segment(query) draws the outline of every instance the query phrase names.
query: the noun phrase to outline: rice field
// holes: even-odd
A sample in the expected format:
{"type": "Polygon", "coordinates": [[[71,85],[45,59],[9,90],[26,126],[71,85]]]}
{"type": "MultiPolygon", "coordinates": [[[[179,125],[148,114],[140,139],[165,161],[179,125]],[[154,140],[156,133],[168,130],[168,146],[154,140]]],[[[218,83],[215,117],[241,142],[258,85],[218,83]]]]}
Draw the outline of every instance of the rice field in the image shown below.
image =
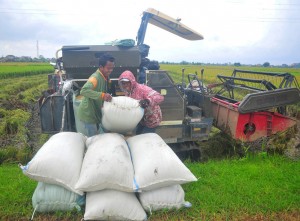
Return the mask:
{"type": "Polygon", "coordinates": [[[41,92],[47,89],[47,73],[53,73],[53,67],[47,63],[0,63],[0,133],[1,137],[0,142],[0,148],[4,148],[15,147],[19,149],[23,149],[30,146],[30,139],[31,135],[27,127],[29,121],[33,113],[31,113],[33,106],[37,104],[37,99],[41,96],[41,92]]]}
{"type": "MultiPolygon", "coordinates": [[[[186,199],[193,204],[193,208],[171,211],[160,211],[150,216],[148,220],[299,220],[299,188],[296,188],[299,178],[297,171],[299,167],[298,161],[287,160],[283,157],[259,155],[258,157],[249,157],[245,158],[219,161],[211,161],[205,164],[188,163],[187,165],[196,176],[201,178],[198,182],[185,185],[186,199]]],[[[23,159],[26,163],[31,153],[17,152],[12,147],[20,149],[30,147],[29,140],[31,135],[26,126],[31,116],[30,105],[35,104],[42,91],[47,89],[47,73],[53,73],[53,68],[48,64],[33,64],[29,63],[5,64],[0,63],[0,148],[6,148],[9,156],[14,159],[23,159]]],[[[15,165],[7,164],[1,167],[0,175],[8,179],[1,179],[3,201],[7,204],[1,204],[0,215],[4,220],[27,220],[32,214],[31,196],[36,186],[35,182],[23,176],[15,165]]],[[[184,68],[185,82],[187,74],[197,74],[201,79],[201,70],[204,69],[203,80],[206,84],[219,82],[217,74],[231,75],[235,67],[231,66],[207,66],[185,65],[161,65],[161,69],[168,71],[176,83],[180,83],[182,79],[182,69],[184,68]]],[[[81,220],[83,213],[74,213],[37,214],[35,220],[81,220]]],[[[286,68],[239,67],[238,69],[279,72],[283,73],[288,72],[296,76],[297,81],[300,82],[300,68],[292,69],[286,68]]],[[[2,159],[0,151],[0,165],[2,159]]]]}
{"type": "Polygon", "coordinates": [[[28,63],[18,62],[8,62],[6,63],[0,63],[0,77],[1,79],[6,78],[35,75],[37,74],[48,73],[53,72],[54,68],[48,63],[36,63],[32,62],[28,63]]]}
{"type": "MultiPolygon", "coordinates": [[[[290,68],[268,67],[264,67],[242,66],[238,67],[232,66],[225,66],[191,65],[161,64],[160,69],[168,71],[172,77],[175,82],[178,83],[182,81],[182,68],[186,77],[189,74],[197,74],[201,80],[201,70],[204,69],[203,75],[203,79],[206,84],[221,82],[216,75],[223,75],[230,76],[234,69],[245,70],[257,71],[268,72],[285,73],[289,73],[295,76],[299,84],[300,82],[300,68],[290,68]]],[[[187,80],[185,76],[186,84],[187,80]]]]}

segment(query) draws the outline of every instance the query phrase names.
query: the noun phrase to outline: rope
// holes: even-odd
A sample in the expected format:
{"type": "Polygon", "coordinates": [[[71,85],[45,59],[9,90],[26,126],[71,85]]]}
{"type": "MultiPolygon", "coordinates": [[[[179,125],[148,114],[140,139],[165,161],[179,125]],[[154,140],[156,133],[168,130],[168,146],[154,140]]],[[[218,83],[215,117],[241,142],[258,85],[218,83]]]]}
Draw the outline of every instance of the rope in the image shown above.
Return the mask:
{"type": "Polygon", "coordinates": [[[37,209],[39,204],[38,203],[34,209],[33,213],[30,220],[32,221],[34,217],[36,210],[37,209]]]}

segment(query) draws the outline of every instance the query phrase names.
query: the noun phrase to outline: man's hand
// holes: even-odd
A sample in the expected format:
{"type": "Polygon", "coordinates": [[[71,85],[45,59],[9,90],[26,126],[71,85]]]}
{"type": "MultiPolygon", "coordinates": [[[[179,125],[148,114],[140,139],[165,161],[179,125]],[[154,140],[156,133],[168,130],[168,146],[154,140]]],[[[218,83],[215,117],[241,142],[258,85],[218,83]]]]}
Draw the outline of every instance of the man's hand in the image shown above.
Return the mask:
{"type": "Polygon", "coordinates": [[[105,101],[110,102],[112,100],[112,96],[110,94],[106,93],[105,92],[103,99],[105,101]]]}
{"type": "Polygon", "coordinates": [[[143,99],[145,100],[140,100],[139,103],[142,108],[147,108],[149,106],[150,102],[148,99],[143,99]]]}

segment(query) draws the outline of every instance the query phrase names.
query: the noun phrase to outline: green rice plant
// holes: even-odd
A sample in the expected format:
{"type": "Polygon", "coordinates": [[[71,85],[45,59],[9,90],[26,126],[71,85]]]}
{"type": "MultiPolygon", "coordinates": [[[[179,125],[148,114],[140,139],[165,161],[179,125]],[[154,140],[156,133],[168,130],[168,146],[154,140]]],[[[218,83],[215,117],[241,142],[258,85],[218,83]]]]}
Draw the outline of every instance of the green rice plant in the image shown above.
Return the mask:
{"type": "MultiPolygon", "coordinates": [[[[204,163],[195,163],[188,161],[184,163],[198,179],[198,181],[181,185],[185,192],[185,200],[192,204],[192,208],[184,208],[177,210],[165,210],[152,212],[152,214],[148,214],[148,220],[163,221],[167,220],[172,221],[185,220],[190,221],[207,220],[297,220],[300,216],[300,209],[299,205],[300,197],[299,187],[300,177],[299,171],[300,161],[294,161],[279,155],[268,155],[263,158],[257,155],[252,157],[237,159],[211,160],[204,163]]],[[[5,164],[0,165],[0,176],[6,179],[0,179],[0,197],[1,201],[6,203],[0,203],[0,217],[4,220],[27,220],[31,217],[33,210],[31,198],[38,182],[27,178],[18,167],[17,163],[11,164],[5,164]]],[[[84,215],[84,210],[76,213],[68,212],[38,213],[35,216],[35,220],[39,221],[44,220],[81,220],[84,215]]]]}
{"type": "Polygon", "coordinates": [[[32,200],[31,200],[33,192],[37,184],[37,182],[29,179],[24,176],[22,172],[17,163],[7,164],[8,166],[0,165],[0,197],[1,201],[0,206],[0,213],[1,220],[22,220],[21,216],[22,217],[27,217],[26,221],[31,217],[32,209],[32,200]]]}
{"type": "Polygon", "coordinates": [[[8,148],[0,149],[0,164],[2,164],[4,162],[8,162],[16,159],[16,157],[18,150],[16,148],[12,147],[6,147],[8,148]]]}
{"type": "Polygon", "coordinates": [[[290,128],[285,131],[283,131],[272,136],[268,142],[268,151],[270,152],[274,152],[282,154],[289,148],[289,145],[291,145],[290,141],[295,140],[295,137],[297,137],[298,131],[297,127],[296,126],[290,128]]]}
{"type": "Polygon", "coordinates": [[[26,111],[20,109],[10,110],[6,110],[2,109],[0,110],[2,117],[0,123],[0,135],[4,137],[7,136],[13,136],[13,138],[18,144],[19,145],[26,145],[27,141],[27,133],[28,129],[26,127],[26,123],[29,119],[30,117],[30,113],[26,111]]]}
{"type": "Polygon", "coordinates": [[[269,67],[265,67],[243,66],[237,67],[233,66],[229,66],[207,65],[189,65],[171,64],[173,65],[167,64],[161,64],[160,67],[163,70],[167,70],[173,79],[176,83],[180,83],[182,80],[182,69],[184,69],[185,77],[185,83],[187,83],[187,75],[191,73],[191,74],[195,74],[197,71],[198,78],[201,79],[201,71],[203,68],[204,72],[203,77],[204,83],[208,84],[215,83],[221,82],[217,77],[218,74],[227,76],[231,75],[234,69],[247,70],[267,72],[288,73],[293,74],[296,78],[297,82],[300,83],[300,68],[289,68],[269,67]]]}
{"type": "Polygon", "coordinates": [[[288,113],[293,117],[298,118],[296,119],[300,119],[300,110],[299,112],[300,108],[300,102],[297,103],[293,105],[288,106],[287,109],[287,113],[288,113]]]}
{"type": "Polygon", "coordinates": [[[248,143],[248,145],[243,143],[241,146],[242,146],[243,152],[245,156],[248,156],[249,153],[248,152],[251,147],[248,143]]]}
{"type": "Polygon", "coordinates": [[[19,92],[26,90],[26,89],[34,87],[36,84],[37,86],[37,82],[25,80],[21,78],[20,78],[16,81],[14,81],[7,85],[3,88],[3,92],[0,93],[5,93],[9,95],[13,95],[19,92]]]}
{"type": "Polygon", "coordinates": [[[11,146],[8,146],[8,147],[0,149],[0,165],[4,163],[13,162],[17,162],[23,164],[24,164],[30,161],[31,158],[32,160],[33,154],[31,149],[27,147],[22,149],[11,146]]]}
{"type": "MultiPolygon", "coordinates": [[[[32,116],[32,105],[37,103],[37,98],[41,96],[41,92],[47,88],[47,75],[42,74],[40,75],[36,75],[24,77],[14,78],[9,78],[1,80],[0,82],[2,85],[0,92],[0,133],[2,140],[6,140],[5,142],[1,142],[2,145],[1,148],[5,148],[8,144],[17,148],[26,148],[28,145],[29,139],[32,139],[29,133],[28,124],[27,126],[29,120],[32,116]],[[6,84],[2,84],[3,80],[6,84]]],[[[40,135],[36,135],[37,137],[40,135]]]]}
{"type": "Polygon", "coordinates": [[[186,220],[198,220],[191,217],[198,217],[202,210],[206,212],[205,217],[213,218],[215,214],[222,214],[222,217],[229,217],[230,221],[234,217],[246,214],[255,214],[259,213],[268,214],[275,211],[294,210],[299,210],[299,205],[298,203],[300,199],[299,190],[294,184],[300,181],[300,177],[297,171],[300,162],[296,162],[288,159],[282,156],[275,155],[264,158],[256,157],[238,159],[234,159],[218,161],[210,161],[203,164],[188,163],[187,165],[199,180],[191,184],[183,185],[186,193],[186,200],[192,201],[193,206],[201,205],[199,209],[191,211],[186,211],[186,220]]]}
{"type": "Polygon", "coordinates": [[[38,145],[41,146],[45,143],[46,143],[46,141],[52,136],[49,134],[42,133],[39,137],[38,145]]]}
{"type": "Polygon", "coordinates": [[[12,78],[26,76],[36,75],[46,73],[50,73],[54,71],[54,70],[53,66],[48,63],[36,63],[30,62],[26,63],[16,62],[13,62],[9,63],[0,63],[0,75],[2,79],[5,78],[12,78]]]}
{"type": "Polygon", "coordinates": [[[30,104],[36,102],[37,102],[37,98],[41,95],[41,91],[45,90],[46,87],[47,89],[47,83],[43,81],[36,86],[31,88],[30,88],[18,94],[18,99],[19,99],[25,104],[30,104]]]}
{"type": "Polygon", "coordinates": [[[22,149],[18,149],[18,151],[16,155],[16,160],[14,161],[20,162],[18,163],[24,164],[28,163],[32,158],[34,154],[31,148],[27,147],[26,147],[22,149]]]}
{"type": "Polygon", "coordinates": [[[0,91],[0,102],[10,102],[14,101],[20,103],[20,102],[27,105],[31,102],[36,102],[37,97],[41,96],[41,91],[45,90],[46,87],[47,89],[47,76],[41,75],[43,76],[37,75],[36,76],[28,77],[23,77],[10,79],[7,83],[0,91]]]}

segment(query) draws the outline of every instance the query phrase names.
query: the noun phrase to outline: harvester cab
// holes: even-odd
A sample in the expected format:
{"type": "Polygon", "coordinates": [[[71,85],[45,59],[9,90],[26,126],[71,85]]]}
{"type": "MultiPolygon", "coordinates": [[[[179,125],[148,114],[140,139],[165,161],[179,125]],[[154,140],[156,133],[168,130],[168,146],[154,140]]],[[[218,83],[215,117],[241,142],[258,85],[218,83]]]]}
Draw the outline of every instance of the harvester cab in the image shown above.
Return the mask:
{"type": "MultiPolygon", "coordinates": [[[[109,89],[113,96],[122,96],[123,94],[118,85],[117,80],[121,73],[126,70],[130,70],[135,76],[139,83],[144,83],[161,93],[164,97],[164,101],[161,105],[163,119],[156,131],[177,154],[188,154],[194,159],[199,159],[201,155],[199,141],[207,141],[213,125],[228,133],[235,139],[248,140],[253,140],[263,136],[268,136],[274,132],[286,129],[295,123],[295,121],[280,114],[281,121],[289,121],[284,126],[273,128],[275,116],[280,116],[267,111],[264,117],[258,117],[260,112],[254,111],[250,108],[260,106],[252,104],[259,100],[257,96],[249,97],[244,101],[239,103],[232,97],[225,97],[220,93],[215,94],[211,92],[211,86],[205,86],[203,82],[203,70],[201,70],[201,78],[199,79],[197,74],[189,74],[185,76],[184,70],[182,68],[182,84],[175,83],[167,71],[159,70],[158,62],[153,63],[148,59],[149,47],[144,41],[148,23],[152,24],[188,40],[202,40],[204,36],[182,24],[179,19],[174,19],[154,9],[149,8],[144,12],[137,35],[137,45],[131,38],[115,42],[110,45],[92,45],[64,46],[57,52],[57,64],[59,75],[48,75],[49,91],[55,92],[40,101],[40,110],[41,128],[44,133],[56,133],[62,131],[76,131],[77,110],[82,98],[78,93],[81,87],[98,67],[98,59],[103,53],[108,53],[115,57],[115,67],[110,77],[111,82],[109,89]],[[263,126],[254,125],[258,122],[265,121],[263,126]],[[184,85],[186,76],[188,76],[188,84],[184,85]],[[60,50],[63,56],[58,57],[60,50]]],[[[289,104],[299,101],[299,88],[286,90],[282,93],[281,101],[277,101],[265,106],[263,109],[273,106],[283,106],[287,104],[284,99],[292,94],[295,98],[287,99],[289,104]]],[[[237,80],[229,79],[217,85],[232,89],[231,83],[237,80]]],[[[265,99],[273,99],[277,96],[265,95],[265,99]]],[[[277,123],[279,118],[275,118],[277,123]]]]}

